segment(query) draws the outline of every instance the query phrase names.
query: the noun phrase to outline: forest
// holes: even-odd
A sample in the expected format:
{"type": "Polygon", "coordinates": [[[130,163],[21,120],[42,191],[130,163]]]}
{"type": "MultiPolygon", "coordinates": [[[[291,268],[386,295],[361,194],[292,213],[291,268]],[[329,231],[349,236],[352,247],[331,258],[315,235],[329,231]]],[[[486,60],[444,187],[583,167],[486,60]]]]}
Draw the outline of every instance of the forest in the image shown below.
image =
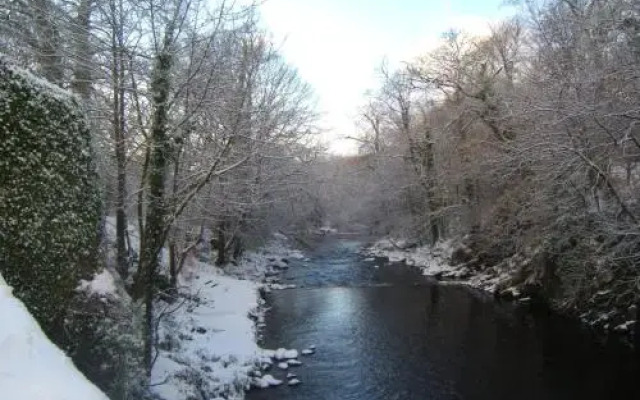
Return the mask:
{"type": "Polygon", "coordinates": [[[335,173],[344,196],[332,204],[334,214],[363,223],[380,235],[389,234],[432,245],[449,239],[460,243],[454,262],[465,263],[477,272],[501,264],[511,275],[510,284],[517,284],[526,292],[539,295],[561,310],[576,314],[598,309],[625,317],[638,300],[639,212],[638,200],[640,140],[638,99],[639,47],[638,3],[633,1],[566,1],[524,2],[518,16],[491,27],[491,35],[476,38],[457,31],[446,32],[439,47],[391,72],[385,65],[380,66],[381,88],[372,93],[360,112],[359,156],[344,161],[335,173]]]}
{"type": "Polygon", "coordinates": [[[619,334],[631,347],[640,342],[640,331],[633,328],[640,315],[640,31],[640,2],[633,0],[516,0],[517,14],[490,26],[487,35],[472,35],[458,28],[443,32],[436,47],[394,68],[383,62],[377,67],[379,83],[364,95],[352,131],[342,133],[357,144],[357,154],[340,155],[328,153],[314,91],[280,52],[279,45],[261,22],[260,3],[193,0],[0,0],[0,295],[5,285],[26,307],[48,338],[71,358],[79,370],[112,399],[236,398],[256,377],[248,371],[227,386],[203,384],[202,371],[177,376],[201,393],[178,398],[155,391],[154,368],[174,344],[165,334],[179,309],[197,307],[205,287],[190,281],[194,268],[207,268],[213,279],[237,288],[226,276],[248,280],[247,264],[259,271],[253,320],[262,325],[266,308],[258,292],[281,284],[271,277],[287,269],[299,248],[309,249],[328,232],[357,233],[370,241],[385,240],[391,252],[433,251],[456,272],[436,279],[455,280],[486,276],[495,297],[538,301],[555,312],[575,318],[599,332],[619,334]],[[99,279],[115,282],[111,297],[94,293],[99,279]],[[264,248],[273,248],[274,234],[281,253],[259,253],[264,248]]]}

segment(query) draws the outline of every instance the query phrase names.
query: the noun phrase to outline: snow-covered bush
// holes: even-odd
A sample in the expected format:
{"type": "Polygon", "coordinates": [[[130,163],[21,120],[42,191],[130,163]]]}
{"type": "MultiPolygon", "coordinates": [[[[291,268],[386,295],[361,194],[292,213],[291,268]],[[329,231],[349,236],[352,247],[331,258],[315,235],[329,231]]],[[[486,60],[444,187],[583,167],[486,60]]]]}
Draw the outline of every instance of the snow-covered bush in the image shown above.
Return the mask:
{"type": "Polygon", "coordinates": [[[77,366],[88,378],[102,389],[113,400],[137,399],[141,400],[145,374],[142,362],[142,309],[131,300],[125,289],[124,284],[117,273],[105,268],[90,280],[83,280],[78,288],[78,293],[70,307],[74,311],[66,326],[67,335],[73,340],[67,345],[67,350],[77,366]]]}
{"type": "Polygon", "coordinates": [[[60,333],[65,314],[81,277],[95,270],[95,252],[98,241],[98,226],[100,218],[100,199],[92,156],[89,131],[75,99],[65,91],[11,65],[0,55],[0,270],[7,281],[50,336],[60,333]]]}

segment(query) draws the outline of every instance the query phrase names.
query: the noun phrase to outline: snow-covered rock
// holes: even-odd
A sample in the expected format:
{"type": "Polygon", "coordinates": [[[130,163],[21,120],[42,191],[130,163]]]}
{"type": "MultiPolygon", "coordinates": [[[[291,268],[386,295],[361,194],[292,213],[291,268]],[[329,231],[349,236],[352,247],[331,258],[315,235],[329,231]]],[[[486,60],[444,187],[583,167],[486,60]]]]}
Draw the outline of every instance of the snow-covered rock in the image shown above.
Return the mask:
{"type": "Polygon", "coordinates": [[[267,349],[263,349],[262,351],[262,355],[270,359],[275,357],[276,351],[274,350],[267,349]]]}
{"type": "Polygon", "coordinates": [[[298,351],[294,349],[291,349],[284,352],[284,358],[289,359],[293,359],[298,357],[298,351]]]}
{"type": "Polygon", "coordinates": [[[79,372],[68,357],[47,338],[36,321],[30,314],[22,302],[13,297],[12,290],[0,275],[0,397],[4,399],[37,400],[109,400],[106,396],[79,372]]]}
{"type": "Polygon", "coordinates": [[[329,226],[325,226],[318,228],[316,231],[317,234],[324,235],[333,234],[338,233],[338,230],[329,226]]]}
{"type": "MultiPolygon", "coordinates": [[[[423,275],[452,281],[457,284],[467,285],[492,292],[504,281],[509,278],[505,273],[491,271],[481,272],[475,272],[463,265],[450,265],[449,261],[454,250],[454,243],[450,241],[441,242],[434,246],[415,246],[404,240],[394,240],[387,238],[378,241],[361,252],[365,255],[379,257],[385,257],[391,262],[402,262],[420,269],[423,275]]],[[[374,268],[379,267],[374,264],[374,268]]]]}
{"type": "Polygon", "coordinates": [[[278,368],[283,369],[281,370],[285,370],[289,368],[289,364],[286,362],[281,362],[277,364],[278,368]]]}
{"type": "Polygon", "coordinates": [[[612,329],[616,332],[622,333],[629,332],[632,327],[636,324],[636,321],[632,320],[628,321],[626,321],[626,322],[616,326],[612,329]]]}
{"type": "Polygon", "coordinates": [[[283,360],[284,358],[284,354],[286,351],[286,349],[282,348],[278,348],[274,353],[273,358],[277,360],[283,360]]]}
{"type": "Polygon", "coordinates": [[[261,378],[256,379],[254,383],[257,387],[264,389],[273,386],[278,386],[282,384],[283,383],[282,381],[275,378],[271,375],[267,374],[268,375],[265,375],[261,378]]]}
{"type": "Polygon", "coordinates": [[[290,366],[299,366],[303,363],[296,359],[291,359],[287,361],[287,364],[290,366]]]}
{"type": "Polygon", "coordinates": [[[280,290],[293,289],[297,287],[295,284],[285,284],[275,283],[271,283],[267,286],[271,289],[274,290],[280,290]]]}
{"type": "Polygon", "coordinates": [[[298,351],[294,349],[290,349],[280,348],[275,351],[274,358],[277,360],[281,360],[294,359],[298,357],[298,351]]]}
{"type": "Polygon", "coordinates": [[[273,376],[269,375],[266,375],[262,378],[264,379],[268,382],[270,386],[277,386],[281,384],[282,384],[282,380],[275,379],[273,376]]]}
{"type": "Polygon", "coordinates": [[[282,260],[297,260],[304,259],[305,255],[300,251],[294,248],[294,243],[284,235],[276,233],[270,241],[263,247],[257,250],[245,252],[243,256],[236,263],[236,265],[229,265],[225,267],[225,271],[230,275],[239,277],[245,279],[251,279],[255,281],[264,281],[266,277],[274,277],[280,274],[282,270],[288,267],[287,262],[282,260]],[[277,270],[271,267],[275,265],[278,266],[277,270]]]}
{"type": "Polygon", "coordinates": [[[303,349],[301,352],[302,355],[311,355],[315,353],[315,350],[308,348],[310,349],[303,349]]]}
{"type": "Polygon", "coordinates": [[[300,384],[302,382],[298,379],[295,378],[290,380],[289,379],[288,384],[290,386],[296,386],[300,384]]]}

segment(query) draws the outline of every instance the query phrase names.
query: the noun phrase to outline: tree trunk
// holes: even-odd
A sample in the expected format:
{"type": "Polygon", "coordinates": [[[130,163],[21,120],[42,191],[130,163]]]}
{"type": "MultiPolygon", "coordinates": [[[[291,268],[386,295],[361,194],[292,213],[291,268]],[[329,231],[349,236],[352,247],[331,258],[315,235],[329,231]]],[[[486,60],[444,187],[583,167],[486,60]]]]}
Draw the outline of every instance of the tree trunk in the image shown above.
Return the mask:
{"type": "Polygon", "coordinates": [[[640,362],[640,325],[639,327],[640,321],[640,300],[639,300],[635,302],[636,308],[636,322],[634,326],[634,349],[636,357],[640,362]]]}
{"type": "Polygon", "coordinates": [[[91,62],[92,54],[90,44],[90,28],[91,30],[90,19],[92,10],[93,0],[82,0],[78,3],[77,10],[77,15],[74,22],[74,48],[75,58],[73,66],[73,79],[71,85],[73,91],[81,97],[85,102],[89,100],[91,95],[91,62]]]}
{"type": "Polygon", "coordinates": [[[61,41],[60,34],[53,21],[55,12],[54,5],[50,0],[34,0],[35,28],[37,35],[37,51],[38,62],[42,70],[42,75],[48,80],[59,85],[63,83],[64,73],[62,62],[62,57],[60,53],[59,48],[61,41]]]}
{"type": "Polygon", "coordinates": [[[224,265],[226,262],[226,241],[225,232],[226,226],[225,222],[220,222],[217,232],[218,236],[216,244],[217,250],[217,254],[216,265],[224,265]]]}
{"type": "Polygon", "coordinates": [[[432,244],[434,244],[440,240],[442,236],[442,231],[440,222],[443,217],[435,215],[439,212],[442,205],[437,199],[438,195],[438,182],[435,169],[435,160],[433,146],[433,140],[430,129],[428,126],[425,133],[424,159],[423,163],[426,171],[427,200],[428,204],[430,231],[432,244]]]}
{"type": "Polygon", "coordinates": [[[240,237],[236,236],[234,239],[233,244],[233,256],[234,260],[238,261],[242,255],[244,249],[243,245],[242,240],[240,237]]]}
{"type": "Polygon", "coordinates": [[[173,289],[177,286],[177,281],[178,267],[176,261],[176,245],[170,239],[169,252],[169,260],[170,284],[173,289]]]}
{"type": "Polygon", "coordinates": [[[166,36],[163,50],[156,56],[151,87],[151,91],[153,98],[153,116],[150,140],[150,153],[148,175],[147,205],[145,223],[144,244],[141,250],[141,257],[134,295],[138,298],[144,297],[145,311],[144,342],[144,363],[150,375],[153,359],[154,333],[153,322],[154,318],[153,305],[155,290],[155,283],[159,262],[158,257],[164,243],[166,235],[165,222],[166,217],[165,196],[165,186],[169,153],[168,122],[168,107],[167,103],[171,87],[170,78],[174,60],[170,50],[171,39],[173,35],[170,29],[166,36]]]}
{"type": "Polygon", "coordinates": [[[110,10],[113,17],[112,38],[112,67],[113,121],[113,136],[117,171],[116,214],[116,232],[117,270],[123,279],[128,278],[129,261],[125,237],[127,228],[126,205],[126,163],[125,130],[126,119],[125,112],[125,87],[124,83],[126,59],[124,53],[124,35],[122,23],[123,18],[122,1],[118,4],[112,0],[110,4],[110,10]]]}

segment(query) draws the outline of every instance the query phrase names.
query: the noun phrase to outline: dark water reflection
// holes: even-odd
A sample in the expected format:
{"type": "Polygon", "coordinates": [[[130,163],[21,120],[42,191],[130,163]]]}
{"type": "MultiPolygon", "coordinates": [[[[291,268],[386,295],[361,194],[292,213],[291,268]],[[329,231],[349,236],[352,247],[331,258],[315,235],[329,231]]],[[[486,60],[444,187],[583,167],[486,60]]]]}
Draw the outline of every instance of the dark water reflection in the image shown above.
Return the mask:
{"type": "MultiPolygon", "coordinates": [[[[573,323],[541,313],[535,314],[511,304],[500,303],[465,288],[431,284],[409,269],[399,266],[390,266],[363,261],[353,253],[360,243],[346,240],[329,240],[320,244],[310,261],[290,270],[289,277],[306,288],[274,292],[269,297],[270,309],[263,345],[268,348],[286,347],[301,348],[314,343],[318,348],[316,355],[301,358],[305,365],[294,369],[304,383],[297,387],[282,387],[249,393],[248,399],[373,399],[588,399],[639,398],[634,382],[638,371],[630,355],[613,345],[605,347],[596,344],[573,323]]],[[[277,378],[285,372],[273,371],[277,378]]]]}

